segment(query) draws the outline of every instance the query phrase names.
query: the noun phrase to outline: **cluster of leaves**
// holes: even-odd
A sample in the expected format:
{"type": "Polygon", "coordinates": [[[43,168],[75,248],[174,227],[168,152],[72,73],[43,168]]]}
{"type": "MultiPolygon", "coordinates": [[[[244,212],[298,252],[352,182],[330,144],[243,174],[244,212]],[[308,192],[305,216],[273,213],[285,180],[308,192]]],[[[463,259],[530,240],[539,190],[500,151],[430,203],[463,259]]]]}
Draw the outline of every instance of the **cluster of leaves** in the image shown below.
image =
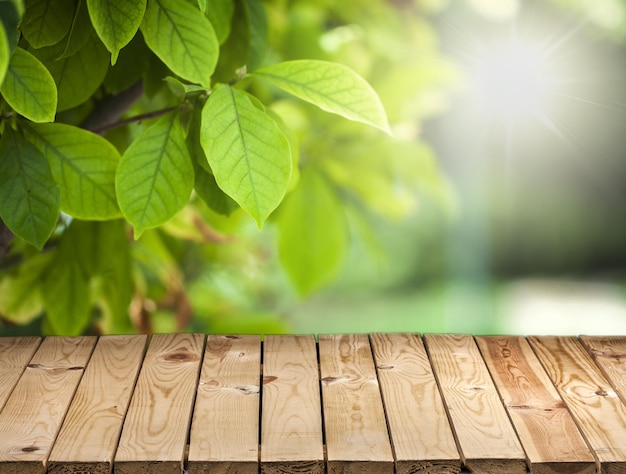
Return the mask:
{"type": "MultiPolygon", "coordinates": [[[[421,145],[395,143],[382,132],[390,132],[386,114],[376,93],[359,74],[321,54],[289,53],[289,32],[280,28],[287,16],[302,14],[298,6],[247,0],[37,0],[0,2],[0,92],[2,96],[0,131],[0,219],[16,237],[0,281],[0,314],[14,322],[27,322],[44,311],[46,332],[79,334],[97,317],[103,331],[129,331],[128,303],[135,328],[146,329],[142,317],[151,310],[148,300],[165,301],[179,317],[179,327],[188,323],[191,313],[180,263],[187,248],[176,239],[220,245],[231,241],[224,233],[245,235],[246,215],[251,216],[259,229],[271,215],[279,230],[278,253],[289,276],[303,294],[331,279],[346,250],[348,218],[344,206],[352,202],[354,209],[385,207],[383,195],[398,184],[386,165],[359,160],[358,153],[365,152],[424,154],[421,145]],[[334,120],[328,113],[374,127],[367,133],[362,125],[334,120]],[[352,147],[357,137],[369,137],[358,147],[352,147]],[[128,237],[127,224],[133,227],[135,243],[128,237]],[[270,36],[273,30],[284,33],[278,41],[270,36]],[[163,290],[151,291],[155,279],[163,290]],[[310,150],[311,142],[328,144],[310,150]]],[[[189,252],[203,262],[220,260],[213,250],[196,250],[189,252]]],[[[433,161],[427,156],[425,170],[434,176],[433,161]]],[[[406,179],[414,184],[418,179],[413,171],[406,179]]],[[[328,5],[320,5],[324,12],[334,14],[328,5]]],[[[308,39],[299,37],[295,43],[306,45],[308,39]]],[[[311,33],[306,27],[290,33],[311,33]]]]}

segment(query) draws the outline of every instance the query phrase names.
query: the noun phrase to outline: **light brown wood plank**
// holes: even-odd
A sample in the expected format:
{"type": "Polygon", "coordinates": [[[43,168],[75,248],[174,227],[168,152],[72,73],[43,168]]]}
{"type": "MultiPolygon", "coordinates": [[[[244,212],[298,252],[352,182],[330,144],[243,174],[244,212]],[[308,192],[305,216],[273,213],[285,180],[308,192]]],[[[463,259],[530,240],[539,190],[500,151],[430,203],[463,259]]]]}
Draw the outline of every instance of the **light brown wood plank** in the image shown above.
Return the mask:
{"type": "Polygon", "coordinates": [[[314,336],[265,336],[264,341],[261,434],[261,473],[270,474],[300,472],[317,473],[324,473],[324,465],[322,424],[318,366],[315,340],[314,336]]]}
{"type": "Polygon", "coordinates": [[[189,474],[257,474],[258,468],[260,381],[261,373],[261,345],[259,336],[219,336],[213,335],[208,337],[204,357],[191,428],[188,468],[189,474]]]}
{"type": "Polygon", "coordinates": [[[319,335],[319,347],[323,410],[327,449],[327,465],[329,473],[394,473],[394,462],[384,412],[370,345],[367,335],[319,335]]]}
{"type": "Polygon", "coordinates": [[[43,472],[45,463],[91,353],[96,342],[96,337],[67,338],[63,337],[48,337],[40,345],[14,389],[0,414],[0,461],[3,473],[27,474],[43,472]]]}
{"type": "Polygon", "coordinates": [[[114,463],[116,474],[147,473],[173,473],[180,474],[183,464],[192,409],[198,378],[203,349],[204,336],[200,334],[160,334],[152,336],[126,417],[114,463]]]}
{"type": "Polygon", "coordinates": [[[596,472],[596,461],[583,438],[569,411],[525,338],[510,336],[476,337],[476,340],[523,446],[532,472],[538,474],[577,473],[592,474],[596,472]]]}
{"type": "Polygon", "coordinates": [[[126,412],[144,354],[147,336],[143,335],[134,336],[104,336],[99,339],[71,404],[48,461],[48,472],[55,474],[81,473],[104,474],[111,472],[115,452],[126,412]]]}
{"type": "Polygon", "coordinates": [[[400,474],[417,472],[432,474],[439,474],[460,472],[461,461],[436,382],[421,337],[416,334],[385,334],[377,333],[370,336],[388,423],[390,435],[396,460],[396,472],[400,474]]]}
{"type": "Polygon", "coordinates": [[[0,337],[0,412],[39,345],[42,340],[38,337],[0,337]]]}
{"type": "Polygon", "coordinates": [[[611,383],[624,403],[626,403],[626,336],[581,336],[580,339],[591,355],[593,359],[611,383]]]}
{"type": "Polygon", "coordinates": [[[626,408],[600,370],[583,347],[575,337],[533,337],[528,338],[533,348],[572,414],[582,432],[601,464],[601,473],[626,473],[626,408]]]}
{"type": "Polygon", "coordinates": [[[486,366],[472,337],[465,335],[425,335],[425,341],[434,371],[439,384],[466,467],[477,473],[515,473],[526,474],[525,455],[500,399],[486,366]]]}

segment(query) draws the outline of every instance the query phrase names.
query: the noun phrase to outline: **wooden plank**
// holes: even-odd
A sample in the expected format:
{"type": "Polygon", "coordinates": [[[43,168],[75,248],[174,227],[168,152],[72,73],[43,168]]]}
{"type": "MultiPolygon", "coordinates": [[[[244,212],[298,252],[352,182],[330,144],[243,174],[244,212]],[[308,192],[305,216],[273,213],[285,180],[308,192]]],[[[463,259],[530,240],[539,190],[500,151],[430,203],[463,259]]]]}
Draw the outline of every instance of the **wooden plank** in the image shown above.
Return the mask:
{"type": "Polygon", "coordinates": [[[200,334],[161,334],[152,336],[126,417],[114,463],[116,474],[147,473],[180,473],[183,466],[189,426],[203,349],[204,336],[200,334]]]}
{"type": "Polygon", "coordinates": [[[320,335],[319,340],[319,350],[322,390],[323,414],[327,448],[327,464],[329,473],[394,473],[394,462],[384,412],[369,341],[367,335],[320,335]]]}
{"type": "Polygon", "coordinates": [[[435,374],[440,386],[465,465],[474,472],[487,473],[526,473],[525,456],[485,364],[473,338],[466,335],[426,335],[425,340],[435,374]]]}
{"type": "Polygon", "coordinates": [[[147,339],[144,334],[134,336],[104,336],[99,339],[71,404],[48,461],[48,472],[56,474],[82,473],[105,474],[112,471],[113,459],[127,409],[143,357],[147,339]]]}
{"type": "Polygon", "coordinates": [[[324,473],[324,462],[319,375],[316,346],[314,336],[266,336],[264,340],[262,408],[261,429],[261,471],[266,474],[301,472],[324,473]]]}
{"type": "Polygon", "coordinates": [[[370,335],[393,448],[396,460],[396,470],[398,474],[421,472],[434,474],[453,473],[460,472],[461,461],[438,388],[421,338],[416,334],[384,334],[379,333],[370,335]]]}
{"type": "Polygon", "coordinates": [[[209,473],[232,474],[256,474],[258,470],[260,374],[261,345],[259,336],[213,336],[208,336],[196,400],[191,428],[188,469],[189,474],[209,473]]]}
{"type": "Polygon", "coordinates": [[[593,359],[611,383],[624,403],[626,403],[626,336],[581,336],[580,339],[583,343],[591,355],[593,359]]]}
{"type": "Polygon", "coordinates": [[[510,336],[476,337],[476,340],[523,446],[532,472],[538,474],[577,473],[592,474],[596,472],[596,460],[589,449],[563,401],[525,338],[510,336]]]}
{"type": "Polygon", "coordinates": [[[11,393],[39,345],[42,340],[38,337],[2,337],[0,340],[0,412],[4,406],[11,393]]]}
{"type": "Polygon", "coordinates": [[[532,336],[529,340],[536,353],[569,409],[590,446],[601,463],[601,473],[626,473],[626,408],[592,359],[575,337],[538,337],[532,336]]]}
{"type": "Polygon", "coordinates": [[[46,460],[91,353],[96,342],[96,337],[67,338],[63,337],[48,337],[41,344],[14,389],[0,414],[0,461],[3,473],[27,474],[44,472],[46,460]]]}

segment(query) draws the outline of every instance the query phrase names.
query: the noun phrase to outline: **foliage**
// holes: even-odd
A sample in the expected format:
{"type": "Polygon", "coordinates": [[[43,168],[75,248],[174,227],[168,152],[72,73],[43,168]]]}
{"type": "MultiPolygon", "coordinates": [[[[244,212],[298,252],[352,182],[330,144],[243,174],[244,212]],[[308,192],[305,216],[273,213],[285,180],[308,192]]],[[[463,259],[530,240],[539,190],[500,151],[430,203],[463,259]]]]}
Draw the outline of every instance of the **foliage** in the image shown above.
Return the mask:
{"type": "Polygon", "coordinates": [[[341,265],[352,236],[359,236],[377,251],[373,214],[402,218],[411,212],[420,191],[446,197],[446,188],[425,145],[418,142],[418,121],[441,108],[457,73],[444,62],[431,61],[438,56],[435,38],[425,19],[426,2],[392,4],[383,0],[334,2],[235,0],[9,0],[0,2],[0,91],[2,95],[0,131],[0,219],[14,236],[0,263],[0,315],[5,321],[24,324],[43,316],[43,332],[77,334],[92,330],[115,332],[196,328],[204,330],[258,330],[257,322],[276,332],[283,326],[274,315],[293,294],[286,285],[285,274],[300,294],[308,294],[330,281],[341,265]]]}

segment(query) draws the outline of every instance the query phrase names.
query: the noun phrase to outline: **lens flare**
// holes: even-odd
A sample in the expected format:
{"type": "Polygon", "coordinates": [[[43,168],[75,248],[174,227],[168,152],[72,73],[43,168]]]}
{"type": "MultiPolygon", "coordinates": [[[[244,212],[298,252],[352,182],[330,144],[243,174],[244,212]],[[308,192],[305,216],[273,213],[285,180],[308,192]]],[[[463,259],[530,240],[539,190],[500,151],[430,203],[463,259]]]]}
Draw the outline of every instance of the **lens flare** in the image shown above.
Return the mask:
{"type": "Polygon", "coordinates": [[[506,118],[515,119],[541,115],[545,109],[551,93],[551,86],[553,82],[553,75],[547,57],[540,48],[530,44],[512,41],[484,51],[476,62],[472,76],[474,89],[480,101],[481,106],[486,108],[489,113],[499,118],[506,118]]]}

